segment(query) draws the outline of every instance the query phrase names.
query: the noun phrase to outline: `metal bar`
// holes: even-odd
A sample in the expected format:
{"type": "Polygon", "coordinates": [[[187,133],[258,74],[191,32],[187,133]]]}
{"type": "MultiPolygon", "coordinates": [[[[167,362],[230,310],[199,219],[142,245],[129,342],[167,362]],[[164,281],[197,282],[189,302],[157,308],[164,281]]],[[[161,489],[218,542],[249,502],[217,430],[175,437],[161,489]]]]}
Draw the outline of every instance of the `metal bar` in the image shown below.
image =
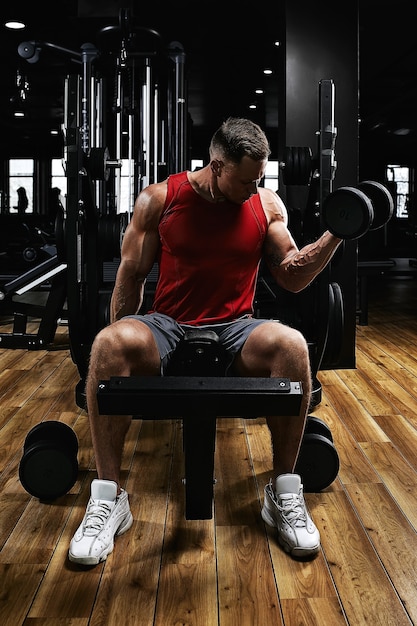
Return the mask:
{"type": "Polygon", "coordinates": [[[167,417],[181,417],[193,415],[212,415],[220,417],[237,416],[253,418],[268,415],[298,415],[303,395],[301,383],[282,378],[225,377],[167,376],[165,377],[113,377],[99,383],[97,393],[99,413],[112,415],[131,414],[140,417],[154,419],[163,419],[167,417]]]}

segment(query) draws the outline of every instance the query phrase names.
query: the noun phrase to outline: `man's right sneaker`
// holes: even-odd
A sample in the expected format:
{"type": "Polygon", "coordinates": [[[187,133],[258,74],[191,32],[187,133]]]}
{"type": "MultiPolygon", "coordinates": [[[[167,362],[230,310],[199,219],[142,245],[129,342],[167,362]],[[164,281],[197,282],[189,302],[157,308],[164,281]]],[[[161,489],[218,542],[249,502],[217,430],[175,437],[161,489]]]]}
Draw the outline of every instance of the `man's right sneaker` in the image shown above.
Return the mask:
{"type": "Polygon", "coordinates": [[[264,495],[264,501],[261,513],[262,519],[269,525],[278,529],[278,541],[285,551],[296,557],[308,557],[316,554],[320,548],[320,534],[310,517],[304,500],[303,489],[300,476],[296,474],[284,474],[277,477],[274,486],[271,482],[265,486],[264,495]]]}
{"type": "Polygon", "coordinates": [[[77,530],[70,544],[69,551],[69,560],[82,565],[95,565],[106,559],[113,549],[115,535],[120,535],[129,529],[134,521],[129,505],[127,492],[123,489],[117,497],[117,484],[113,481],[94,479],[91,484],[91,494],[83,520],[77,530]]]}

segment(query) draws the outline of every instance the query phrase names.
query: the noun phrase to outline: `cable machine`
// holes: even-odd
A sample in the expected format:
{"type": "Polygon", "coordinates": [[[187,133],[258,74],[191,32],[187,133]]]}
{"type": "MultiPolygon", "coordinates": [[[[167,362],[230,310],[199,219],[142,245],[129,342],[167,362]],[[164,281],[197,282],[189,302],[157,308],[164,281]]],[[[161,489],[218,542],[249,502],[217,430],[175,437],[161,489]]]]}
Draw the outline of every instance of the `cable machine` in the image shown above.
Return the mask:
{"type": "Polygon", "coordinates": [[[67,181],[67,197],[66,210],[60,212],[57,219],[57,255],[67,265],[67,306],[71,354],[81,376],[76,392],[77,405],[85,407],[84,386],[91,346],[98,331],[107,323],[112,281],[109,277],[108,266],[118,266],[122,237],[130,218],[136,196],[143,188],[187,167],[187,109],[184,50],[180,42],[171,42],[167,47],[158,32],[137,25],[125,9],[120,11],[118,24],[103,28],[98,36],[99,48],[91,43],[84,43],[78,52],[47,42],[23,42],[19,47],[19,55],[34,63],[44,47],[66,55],[77,62],[77,72],[66,76],[64,90],[64,157],[67,181]],[[128,193],[123,196],[123,181],[127,181],[128,193]]]}

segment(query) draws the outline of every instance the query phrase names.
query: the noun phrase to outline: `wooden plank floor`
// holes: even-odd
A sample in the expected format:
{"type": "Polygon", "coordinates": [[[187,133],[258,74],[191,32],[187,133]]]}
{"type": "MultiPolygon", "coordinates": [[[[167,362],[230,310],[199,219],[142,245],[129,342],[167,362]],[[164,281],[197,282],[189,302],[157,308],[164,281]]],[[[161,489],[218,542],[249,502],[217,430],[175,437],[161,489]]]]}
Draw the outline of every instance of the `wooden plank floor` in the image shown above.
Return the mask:
{"type": "MultiPolygon", "coordinates": [[[[67,561],[68,544],[84,512],[95,470],[86,414],[74,404],[74,389],[79,377],[66,345],[66,327],[59,327],[54,349],[33,351],[0,349],[0,623],[4,626],[110,625],[171,626],[284,626],[390,625],[417,624],[417,283],[406,276],[372,281],[368,326],[357,326],[357,368],[319,372],[324,395],[314,414],[329,423],[340,458],[340,473],[332,485],[320,493],[305,496],[322,537],[322,550],[314,561],[294,561],[279,548],[274,530],[264,526],[260,516],[263,489],[271,467],[270,443],[264,420],[218,419],[214,513],[212,520],[194,521],[184,519],[182,434],[180,421],[133,421],[123,459],[123,481],[130,495],[134,524],[130,531],[115,540],[115,550],[105,563],[93,568],[81,568],[67,561]],[[79,476],[71,492],[49,504],[28,495],[19,482],[18,469],[26,434],[38,421],[55,419],[72,426],[79,438],[79,476]]],[[[7,319],[0,330],[7,333],[7,319]]]]}

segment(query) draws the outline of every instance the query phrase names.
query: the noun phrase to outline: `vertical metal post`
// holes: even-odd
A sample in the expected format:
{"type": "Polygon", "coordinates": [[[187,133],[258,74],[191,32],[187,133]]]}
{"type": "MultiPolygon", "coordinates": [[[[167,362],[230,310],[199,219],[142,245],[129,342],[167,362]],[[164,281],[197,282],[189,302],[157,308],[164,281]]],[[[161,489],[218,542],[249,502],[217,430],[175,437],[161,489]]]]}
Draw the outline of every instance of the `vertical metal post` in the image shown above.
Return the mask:
{"type": "Polygon", "coordinates": [[[83,69],[83,84],[81,110],[82,125],[81,130],[82,144],[82,148],[86,153],[90,147],[90,112],[89,108],[90,102],[90,83],[92,75],[91,66],[92,61],[97,57],[97,49],[93,44],[87,43],[81,46],[81,54],[83,69]]]}
{"type": "MultiPolygon", "coordinates": [[[[335,90],[333,79],[324,79],[319,82],[319,132],[318,147],[319,189],[318,208],[320,216],[320,230],[324,230],[325,226],[322,222],[322,205],[324,200],[332,191],[336,167],[335,152],[336,129],[334,123],[335,90]]],[[[328,339],[330,308],[329,300],[330,296],[329,290],[332,288],[330,284],[331,263],[322,271],[316,282],[317,297],[316,295],[317,321],[316,359],[313,370],[314,375],[320,368],[328,339]]]]}
{"type": "MultiPolygon", "coordinates": [[[[122,135],[123,131],[122,122],[122,113],[123,91],[121,75],[120,62],[119,60],[119,64],[116,81],[117,81],[116,88],[116,137],[115,141],[116,149],[116,160],[122,160],[122,135]]],[[[115,200],[116,212],[118,215],[121,211],[121,168],[117,168],[115,172],[115,200]]]]}
{"type": "Polygon", "coordinates": [[[150,184],[150,176],[152,156],[151,129],[151,101],[152,96],[151,69],[149,57],[145,59],[145,81],[142,90],[142,110],[143,114],[142,119],[143,146],[144,164],[144,170],[142,178],[142,189],[150,184]]]}
{"type": "Polygon", "coordinates": [[[186,101],[185,78],[185,55],[183,46],[179,42],[175,41],[169,45],[170,53],[170,57],[175,61],[175,127],[174,131],[175,141],[174,167],[176,172],[182,171],[187,168],[186,159],[186,101]]]}
{"type": "Polygon", "coordinates": [[[158,156],[159,152],[158,150],[159,138],[159,115],[159,92],[157,84],[154,89],[153,126],[153,173],[152,182],[154,183],[158,181],[158,166],[159,160],[158,156]]]}
{"type": "Polygon", "coordinates": [[[323,201],[332,190],[336,167],[335,154],[335,149],[336,129],[334,123],[334,96],[335,92],[333,79],[322,79],[319,84],[319,160],[320,186],[319,199],[321,208],[323,201]]]}

